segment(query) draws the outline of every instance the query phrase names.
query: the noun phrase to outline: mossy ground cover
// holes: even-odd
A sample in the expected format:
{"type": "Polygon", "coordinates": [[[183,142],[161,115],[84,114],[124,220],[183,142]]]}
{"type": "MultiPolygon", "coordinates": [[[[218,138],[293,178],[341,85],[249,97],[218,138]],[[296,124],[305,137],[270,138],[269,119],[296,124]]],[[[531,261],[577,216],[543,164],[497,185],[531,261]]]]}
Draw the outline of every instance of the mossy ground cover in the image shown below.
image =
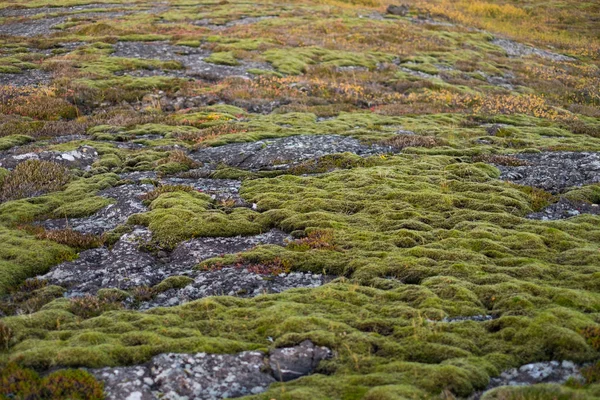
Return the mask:
{"type": "MultiPolygon", "coordinates": [[[[335,350],[334,359],[321,363],[317,374],[273,387],[255,399],[353,399],[462,398],[486,387],[490,378],[505,369],[536,361],[561,360],[590,363],[599,361],[600,293],[600,217],[587,214],[559,221],[534,221],[524,217],[563,196],[574,201],[600,203],[598,184],[569,189],[558,195],[501,181],[497,165],[514,165],[514,153],[549,151],[600,151],[600,58],[594,2],[523,2],[419,0],[412,2],[407,16],[385,15],[387,4],[378,0],[306,1],[289,4],[174,0],[162,8],[150,2],[94,1],[94,7],[75,11],[63,8],[90,4],[82,0],[58,0],[51,16],[67,18],[45,35],[0,37],[0,156],[42,150],[69,151],[86,144],[98,150],[99,158],[87,171],[62,169],[55,185],[45,185],[36,174],[0,169],[0,190],[7,189],[0,205],[0,292],[7,301],[31,302],[28,314],[0,318],[0,379],[32,378],[29,386],[14,387],[9,395],[48,397],[48,387],[67,396],[97,398],[99,387],[75,370],[45,376],[48,369],[134,365],[165,352],[229,353],[297,344],[306,339],[335,350]],[[146,225],[153,234],[152,250],[168,251],[189,238],[253,235],[278,227],[295,238],[285,246],[270,245],[205,261],[198,270],[234,265],[285,266],[285,270],[323,273],[337,278],[327,285],[252,298],[212,297],[179,306],[141,312],[121,308],[122,293],[105,291],[81,300],[62,299],[63,288],[22,282],[74,257],[84,248],[111,244],[134,225],[146,225]],[[68,232],[47,233],[29,225],[46,219],[87,217],[113,202],[97,192],[129,182],[119,174],[156,173],[156,178],[207,175],[188,153],[199,149],[296,135],[340,135],[392,146],[402,154],[382,154],[365,158],[346,153],[305,161],[288,170],[248,172],[223,165],[207,174],[214,179],[240,179],[242,199],[256,207],[237,207],[186,187],[162,185],[145,197],[147,209],[104,238],[88,238],[68,232]],[[246,77],[191,74],[182,61],[112,55],[119,40],[205,50],[208,68],[253,64],[246,77]],[[534,54],[512,56],[494,42],[498,36],[571,57],[554,59],[534,54]],[[444,318],[489,315],[492,320],[445,323],[444,318]],[[34,85],[28,78],[47,73],[52,82],[34,85]]],[[[590,369],[588,383],[493,390],[485,395],[489,399],[600,398],[597,378],[590,369]]],[[[29,10],[47,1],[0,1],[1,24],[16,27],[48,17],[29,10]]],[[[174,277],[157,286],[160,291],[188,282],[174,277]]]]}

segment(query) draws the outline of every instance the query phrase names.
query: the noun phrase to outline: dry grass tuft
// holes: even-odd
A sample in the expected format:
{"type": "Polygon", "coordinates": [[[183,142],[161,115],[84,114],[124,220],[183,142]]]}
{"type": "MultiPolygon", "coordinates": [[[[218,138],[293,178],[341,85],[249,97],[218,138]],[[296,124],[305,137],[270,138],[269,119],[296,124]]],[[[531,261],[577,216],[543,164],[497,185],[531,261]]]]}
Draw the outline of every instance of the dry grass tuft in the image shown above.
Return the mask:
{"type": "Polygon", "coordinates": [[[69,181],[71,176],[68,170],[59,164],[53,162],[37,160],[28,160],[20,164],[10,173],[0,180],[0,201],[4,201],[41,195],[45,193],[62,189],[69,181]]]}

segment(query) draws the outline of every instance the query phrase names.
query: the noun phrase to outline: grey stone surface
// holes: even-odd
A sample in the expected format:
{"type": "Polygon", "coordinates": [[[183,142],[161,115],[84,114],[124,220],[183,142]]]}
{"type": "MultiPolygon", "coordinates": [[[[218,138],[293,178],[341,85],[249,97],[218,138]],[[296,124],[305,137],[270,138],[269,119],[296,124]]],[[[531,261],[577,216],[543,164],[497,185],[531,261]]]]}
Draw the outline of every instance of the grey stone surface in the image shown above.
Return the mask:
{"type": "Polygon", "coordinates": [[[81,146],[75,150],[64,152],[50,151],[34,152],[19,154],[5,154],[4,156],[0,156],[0,167],[12,169],[22,162],[29,160],[37,160],[52,161],[64,165],[69,168],[78,168],[84,170],[89,170],[98,157],[98,153],[93,147],[87,146],[81,146]]]}
{"type": "Polygon", "coordinates": [[[555,220],[571,218],[584,214],[600,215],[600,205],[588,203],[571,201],[565,198],[560,198],[559,201],[550,205],[541,211],[529,214],[526,218],[540,220],[555,220]]]}
{"type": "Polygon", "coordinates": [[[320,361],[331,357],[331,351],[324,347],[315,346],[311,341],[304,341],[299,346],[271,350],[270,355],[257,351],[247,351],[236,354],[209,354],[205,353],[187,354],[168,353],[155,356],[149,363],[139,366],[96,369],[90,371],[97,379],[103,382],[107,400],[155,400],[159,399],[178,400],[186,399],[213,400],[256,394],[266,391],[270,385],[282,377],[274,367],[285,366],[284,380],[289,380],[310,374],[315,370],[320,361]]]}
{"type": "Polygon", "coordinates": [[[147,208],[142,204],[141,195],[153,190],[154,186],[147,184],[141,185],[129,184],[115,187],[100,191],[98,195],[112,199],[115,201],[89,217],[73,218],[68,220],[62,219],[52,219],[41,222],[40,225],[47,229],[53,230],[69,228],[82,233],[94,234],[98,235],[109,231],[126,222],[129,217],[134,214],[144,212],[147,208]]]}
{"type": "Polygon", "coordinates": [[[319,274],[306,273],[300,272],[284,273],[277,275],[265,275],[249,271],[243,267],[239,268],[228,267],[212,271],[194,272],[187,274],[195,280],[189,285],[180,289],[171,289],[157,295],[152,300],[142,303],[138,308],[145,309],[159,307],[174,306],[209,296],[222,296],[253,297],[264,294],[279,293],[290,289],[304,287],[312,288],[320,286],[327,282],[328,278],[319,274]]]}
{"type": "Polygon", "coordinates": [[[405,4],[397,5],[392,5],[394,4],[387,6],[386,12],[389,14],[399,16],[406,16],[410,10],[410,6],[405,4]]]}
{"type": "Polygon", "coordinates": [[[197,161],[214,165],[222,163],[234,167],[250,170],[285,170],[296,164],[306,160],[318,158],[330,154],[350,152],[363,156],[392,152],[391,147],[379,145],[366,145],[354,138],[336,135],[302,135],[278,139],[264,140],[250,143],[232,144],[202,149],[190,154],[190,157],[197,161]]]}
{"type": "Polygon", "coordinates": [[[251,75],[246,71],[253,68],[264,69],[272,69],[270,65],[265,63],[245,62],[240,61],[240,66],[232,66],[213,64],[203,60],[212,53],[203,49],[184,46],[173,45],[166,42],[120,42],[115,44],[112,56],[133,58],[154,59],[166,61],[171,60],[180,62],[185,67],[185,71],[139,71],[127,72],[128,75],[141,76],[167,75],[172,76],[186,76],[197,77],[212,80],[218,80],[230,76],[235,76],[250,77],[251,75]]]}
{"type": "Polygon", "coordinates": [[[29,69],[17,74],[12,74],[0,73],[0,85],[10,85],[19,87],[26,86],[36,86],[49,84],[52,80],[53,75],[49,72],[36,69],[29,69]]]}
{"type": "Polygon", "coordinates": [[[283,232],[274,230],[258,235],[246,237],[241,236],[226,238],[202,238],[194,239],[181,243],[171,254],[161,251],[154,255],[142,250],[141,246],[151,241],[151,234],[146,228],[139,227],[124,235],[110,249],[103,247],[82,251],[78,259],[57,265],[48,273],[38,278],[68,289],[67,295],[72,297],[95,293],[102,288],[130,289],[142,286],[154,286],[170,276],[189,276],[195,281],[183,289],[172,289],[160,294],[152,301],[142,304],[141,308],[149,308],[159,306],[170,306],[212,295],[234,295],[253,296],[267,292],[277,292],[300,286],[318,286],[324,282],[324,278],[319,275],[296,273],[273,277],[252,273],[242,268],[230,268],[217,271],[201,271],[194,269],[197,264],[206,259],[222,255],[240,252],[262,244],[275,244],[282,245],[288,236],[283,232]]]}
{"type": "Polygon", "coordinates": [[[286,382],[309,374],[316,369],[321,360],[329,358],[331,354],[330,350],[324,347],[315,346],[311,341],[303,341],[299,346],[284,348],[278,348],[271,350],[269,357],[269,365],[276,380],[286,382]]]}
{"type": "Polygon", "coordinates": [[[523,44],[507,39],[496,38],[491,42],[504,50],[509,57],[537,56],[554,61],[575,61],[575,59],[571,57],[549,51],[536,48],[535,47],[523,44]]]}
{"type": "Polygon", "coordinates": [[[532,186],[546,190],[552,193],[559,193],[568,188],[589,184],[600,183],[600,153],[586,152],[543,152],[539,153],[516,154],[514,156],[529,163],[524,166],[497,166],[501,172],[500,179],[508,180],[521,185],[532,186]]]}

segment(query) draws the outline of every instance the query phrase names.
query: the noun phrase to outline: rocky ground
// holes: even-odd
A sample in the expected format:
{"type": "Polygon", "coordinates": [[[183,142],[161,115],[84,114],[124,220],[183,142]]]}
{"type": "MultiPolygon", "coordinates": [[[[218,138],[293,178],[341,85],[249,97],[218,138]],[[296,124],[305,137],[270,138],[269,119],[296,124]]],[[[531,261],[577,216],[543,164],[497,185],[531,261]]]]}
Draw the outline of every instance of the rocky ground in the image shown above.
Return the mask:
{"type": "Polygon", "coordinates": [[[274,3],[258,1],[189,2],[185,0],[124,2],[0,0],[0,399],[335,399],[600,399],[600,76],[599,7],[593,2],[494,1],[464,2],[417,0],[398,5],[369,0],[274,3]]]}

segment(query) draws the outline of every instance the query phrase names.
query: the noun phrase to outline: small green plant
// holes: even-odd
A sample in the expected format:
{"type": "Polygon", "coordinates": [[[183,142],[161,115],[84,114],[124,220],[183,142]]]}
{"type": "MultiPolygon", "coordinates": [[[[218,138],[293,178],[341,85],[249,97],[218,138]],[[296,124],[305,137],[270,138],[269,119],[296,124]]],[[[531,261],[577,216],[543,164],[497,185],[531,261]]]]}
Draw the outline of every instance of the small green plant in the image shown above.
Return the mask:
{"type": "Polygon", "coordinates": [[[149,205],[153,201],[158,198],[161,194],[173,192],[192,192],[195,190],[191,186],[183,185],[171,185],[168,184],[164,185],[160,185],[155,189],[141,196],[141,198],[144,204],[149,205]]]}
{"type": "Polygon", "coordinates": [[[0,320],[0,348],[7,350],[9,349],[12,337],[13,337],[13,333],[11,328],[4,323],[4,322],[0,320]]]}

